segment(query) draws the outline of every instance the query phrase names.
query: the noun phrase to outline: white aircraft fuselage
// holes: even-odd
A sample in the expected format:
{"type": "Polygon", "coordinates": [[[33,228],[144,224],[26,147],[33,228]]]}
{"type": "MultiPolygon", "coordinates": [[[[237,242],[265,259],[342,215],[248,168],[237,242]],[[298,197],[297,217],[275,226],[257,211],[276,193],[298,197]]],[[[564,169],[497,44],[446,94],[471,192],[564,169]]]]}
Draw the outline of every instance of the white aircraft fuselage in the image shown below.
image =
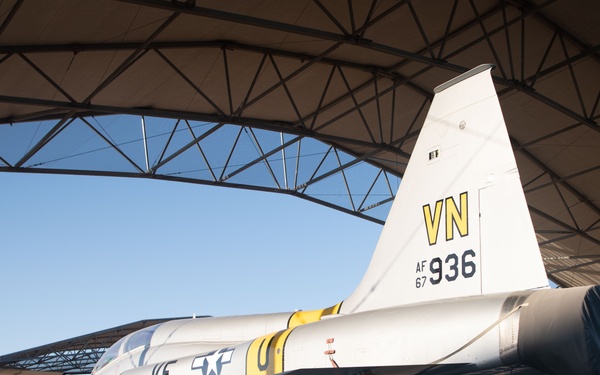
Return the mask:
{"type": "Polygon", "coordinates": [[[491,65],[482,65],[438,87],[392,208],[368,269],[360,284],[347,299],[327,309],[274,314],[177,320],[144,329],[125,337],[108,350],[95,367],[92,375],[269,375],[283,373],[310,374],[460,374],[523,364],[552,374],[600,374],[600,286],[550,290],[510,142],[490,73],[491,65]]]}
{"type": "Polygon", "coordinates": [[[177,320],[150,327],[153,335],[146,335],[147,329],[130,335],[138,346],[127,350],[123,344],[120,354],[95,374],[119,375],[185,375],[274,374],[309,368],[322,369],[349,368],[355,373],[374,368],[398,368],[390,373],[408,374],[424,373],[435,370],[439,373],[462,373],[503,366],[526,364],[556,374],[596,373],[581,361],[593,347],[586,344],[599,330],[580,316],[587,306],[598,305],[600,292],[597,288],[578,288],[535,291],[460,298],[387,308],[348,315],[321,315],[323,310],[304,312],[177,320]],[[136,335],[152,338],[152,342],[134,339],[136,335]]]}

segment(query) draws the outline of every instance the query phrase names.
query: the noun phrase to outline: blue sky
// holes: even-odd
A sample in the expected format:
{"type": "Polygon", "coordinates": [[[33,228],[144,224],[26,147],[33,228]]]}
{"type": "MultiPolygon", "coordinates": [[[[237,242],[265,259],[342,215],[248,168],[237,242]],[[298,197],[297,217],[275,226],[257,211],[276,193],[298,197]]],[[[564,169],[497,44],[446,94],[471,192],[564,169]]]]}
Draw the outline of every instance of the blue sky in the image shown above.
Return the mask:
{"type": "Polygon", "coordinates": [[[0,313],[0,355],[37,346],[143,319],[207,314],[217,316],[314,309],[330,306],[346,298],[358,283],[367,267],[382,226],[296,198],[275,194],[170,182],[117,178],[0,173],[0,192],[3,198],[0,219],[0,293],[2,297],[0,313]]]}

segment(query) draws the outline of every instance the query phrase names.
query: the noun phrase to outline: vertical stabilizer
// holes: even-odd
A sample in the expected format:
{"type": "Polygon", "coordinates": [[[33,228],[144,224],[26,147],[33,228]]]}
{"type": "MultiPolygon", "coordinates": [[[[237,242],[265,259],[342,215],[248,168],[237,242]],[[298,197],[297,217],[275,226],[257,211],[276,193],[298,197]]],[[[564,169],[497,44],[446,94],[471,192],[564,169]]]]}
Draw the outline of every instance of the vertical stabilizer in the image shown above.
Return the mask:
{"type": "Polygon", "coordinates": [[[547,287],[548,283],[505,124],[491,77],[491,65],[482,65],[436,88],[435,95],[367,272],[356,291],[342,304],[341,313],[349,313],[418,302],[449,298],[547,287]]]}

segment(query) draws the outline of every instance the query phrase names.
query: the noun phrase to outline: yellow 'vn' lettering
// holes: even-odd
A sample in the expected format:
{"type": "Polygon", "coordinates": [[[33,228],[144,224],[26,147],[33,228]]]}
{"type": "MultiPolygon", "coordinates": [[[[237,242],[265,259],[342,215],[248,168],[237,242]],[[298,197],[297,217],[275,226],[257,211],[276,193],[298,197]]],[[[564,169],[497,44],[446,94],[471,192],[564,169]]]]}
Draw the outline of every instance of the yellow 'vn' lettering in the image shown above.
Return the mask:
{"type": "Polygon", "coordinates": [[[433,245],[437,243],[437,239],[440,223],[443,201],[443,200],[436,201],[433,217],[431,213],[431,209],[429,204],[423,206],[423,210],[426,226],[427,233],[429,242],[429,245],[433,245]]]}
{"type": "Polygon", "coordinates": [[[445,219],[446,241],[454,240],[454,228],[456,227],[461,237],[468,236],[468,192],[462,192],[459,197],[460,210],[452,197],[448,197],[442,200],[437,200],[432,214],[430,204],[422,206],[429,245],[435,245],[437,242],[441,219],[443,206],[445,205],[445,219]]]}
{"type": "Polygon", "coordinates": [[[468,236],[468,225],[467,192],[465,192],[460,194],[460,212],[458,209],[452,196],[445,199],[446,205],[446,240],[449,241],[454,238],[454,227],[456,226],[461,237],[468,236]]]}

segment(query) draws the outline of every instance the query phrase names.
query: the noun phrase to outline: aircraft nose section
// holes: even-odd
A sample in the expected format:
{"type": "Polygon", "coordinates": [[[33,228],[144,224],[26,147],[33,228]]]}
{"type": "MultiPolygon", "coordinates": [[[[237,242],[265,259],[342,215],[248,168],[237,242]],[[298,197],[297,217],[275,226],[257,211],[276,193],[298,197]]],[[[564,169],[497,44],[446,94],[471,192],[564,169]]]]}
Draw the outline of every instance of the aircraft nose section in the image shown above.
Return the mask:
{"type": "Polygon", "coordinates": [[[528,305],[521,314],[518,338],[518,350],[521,361],[528,366],[553,374],[600,374],[600,286],[564,289],[544,290],[533,293],[527,300],[528,305]]]}

